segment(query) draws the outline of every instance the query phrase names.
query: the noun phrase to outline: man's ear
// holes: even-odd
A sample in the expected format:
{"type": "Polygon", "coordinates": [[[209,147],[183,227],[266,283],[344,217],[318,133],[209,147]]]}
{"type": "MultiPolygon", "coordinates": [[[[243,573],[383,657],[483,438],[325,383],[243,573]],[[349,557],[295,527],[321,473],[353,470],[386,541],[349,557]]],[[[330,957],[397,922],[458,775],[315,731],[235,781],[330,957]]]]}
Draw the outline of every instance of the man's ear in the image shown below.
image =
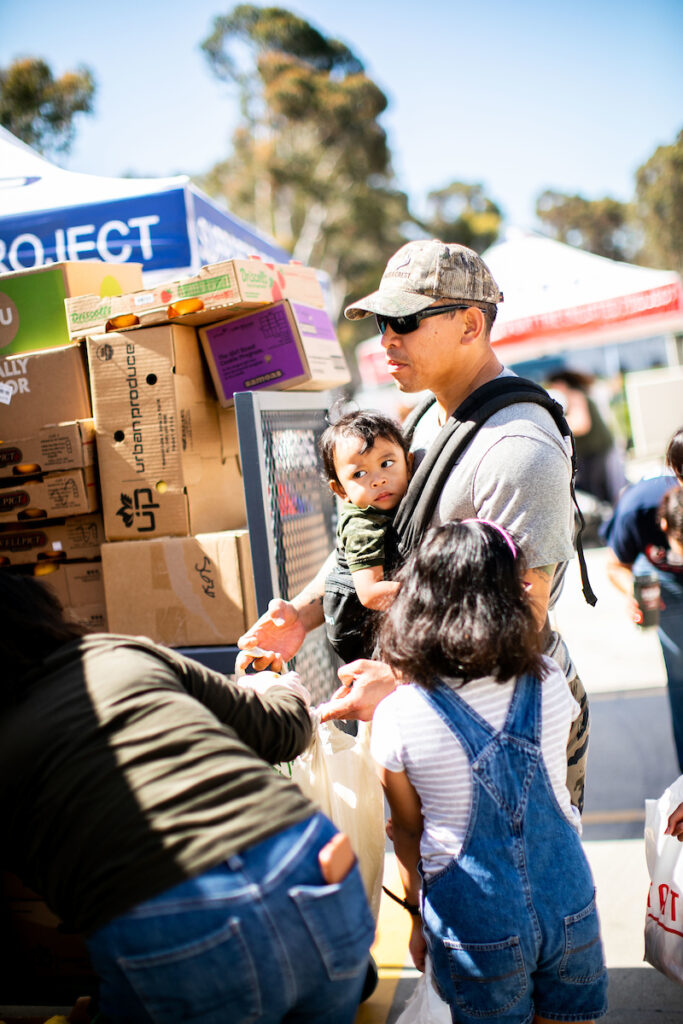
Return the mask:
{"type": "Polygon", "coordinates": [[[463,343],[468,344],[478,340],[485,334],[486,328],[486,322],[484,314],[478,307],[473,306],[467,308],[463,313],[464,332],[461,339],[463,343]]]}
{"type": "Polygon", "coordinates": [[[408,471],[409,477],[412,473],[414,460],[414,453],[411,451],[409,451],[406,456],[406,460],[408,471]]]}
{"type": "Polygon", "coordinates": [[[347,496],[346,493],[337,480],[330,480],[329,485],[334,494],[342,500],[346,500],[347,496]]]}

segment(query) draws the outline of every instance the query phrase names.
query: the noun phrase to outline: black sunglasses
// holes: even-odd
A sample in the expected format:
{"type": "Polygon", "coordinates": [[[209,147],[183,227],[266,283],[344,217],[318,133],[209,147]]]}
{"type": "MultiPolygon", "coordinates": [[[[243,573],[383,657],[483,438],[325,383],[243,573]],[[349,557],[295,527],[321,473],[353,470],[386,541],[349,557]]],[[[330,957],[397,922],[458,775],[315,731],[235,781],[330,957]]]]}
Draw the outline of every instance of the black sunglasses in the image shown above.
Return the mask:
{"type": "Polygon", "coordinates": [[[395,334],[404,335],[416,331],[421,321],[428,317],[442,314],[451,311],[470,309],[470,305],[460,304],[431,307],[419,312],[399,317],[395,317],[376,314],[375,316],[379,332],[383,335],[389,326],[395,334]]]}

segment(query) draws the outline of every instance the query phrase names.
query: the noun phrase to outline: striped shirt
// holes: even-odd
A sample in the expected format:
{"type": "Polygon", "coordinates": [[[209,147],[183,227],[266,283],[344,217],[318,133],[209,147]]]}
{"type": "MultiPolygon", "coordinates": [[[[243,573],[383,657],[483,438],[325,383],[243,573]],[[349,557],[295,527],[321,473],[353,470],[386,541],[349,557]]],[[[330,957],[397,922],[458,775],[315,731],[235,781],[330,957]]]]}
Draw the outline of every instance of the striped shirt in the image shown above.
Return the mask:
{"type": "MultiPolygon", "coordinates": [[[[404,771],[420,797],[424,821],[420,850],[425,874],[430,875],[444,868],[458,855],[468,827],[472,798],[472,780],[468,760],[459,741],[421,694],[417,685],[401,685],[378,705],[373,718],[371,749],[377,763],[392,772],[404,771]]],[[[580,831],[579,813],[572,807],[566,783],[567,766],[566,749],[571,724],[580,710],[570,691],[564,674],[553,661],[545,658],[549,671],[542,683],[542,712],[541,751],[561,813],[580,831]]],[[[476,712],[496,729],[502,729],[513,693],[514,678],[502,684],[487,676],[458,688],[458,693],[476,712]]]]}

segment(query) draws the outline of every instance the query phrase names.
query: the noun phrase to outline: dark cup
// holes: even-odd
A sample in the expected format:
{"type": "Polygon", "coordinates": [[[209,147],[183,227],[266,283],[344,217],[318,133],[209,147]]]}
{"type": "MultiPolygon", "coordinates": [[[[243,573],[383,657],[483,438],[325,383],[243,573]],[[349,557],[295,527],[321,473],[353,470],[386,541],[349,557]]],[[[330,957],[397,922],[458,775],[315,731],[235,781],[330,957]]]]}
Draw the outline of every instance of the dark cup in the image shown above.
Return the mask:
{"type": "Polygon", "coordinates": [[[642,621],[638,624],[644,627],[656,627],[659,623],[660,601],[660,585],[658,576],[654,573],[649,573],[634,577],[634,596],[642,615],[642,621]]]}

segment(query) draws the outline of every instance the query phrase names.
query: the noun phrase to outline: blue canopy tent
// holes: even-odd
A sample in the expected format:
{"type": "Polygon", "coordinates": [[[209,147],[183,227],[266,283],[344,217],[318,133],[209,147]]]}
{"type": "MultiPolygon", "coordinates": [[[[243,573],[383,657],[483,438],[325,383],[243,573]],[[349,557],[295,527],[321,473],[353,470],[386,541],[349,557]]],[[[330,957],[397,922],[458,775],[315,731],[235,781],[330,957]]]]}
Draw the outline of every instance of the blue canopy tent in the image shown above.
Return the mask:
{"type": "Polygon", "coordinates": [[[199,267],[225,259],[255,255],[269,261],[288,262],[291,255],[262,233],[215,203],[184,176],[158,179],[110,178],[72,172],[57,168],[0,126],[0,274],[66,260],[99,259],[112,263],[141,262],[146,284],[198,271],[199,267]]]}

